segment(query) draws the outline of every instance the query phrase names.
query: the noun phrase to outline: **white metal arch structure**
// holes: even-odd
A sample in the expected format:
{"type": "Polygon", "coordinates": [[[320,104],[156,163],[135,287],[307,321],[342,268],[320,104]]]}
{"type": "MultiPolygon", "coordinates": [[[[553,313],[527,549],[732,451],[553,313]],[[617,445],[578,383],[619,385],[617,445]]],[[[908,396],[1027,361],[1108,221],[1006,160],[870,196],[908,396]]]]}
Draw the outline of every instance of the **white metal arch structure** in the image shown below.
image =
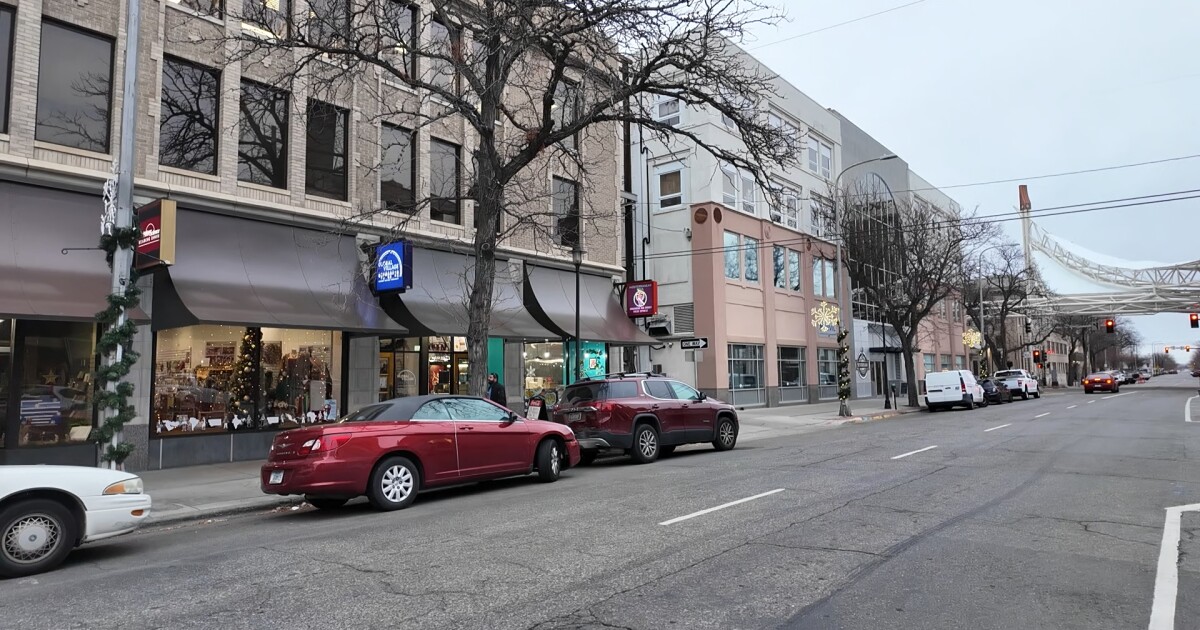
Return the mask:
{"type": "Polygon", "coordinates": [[[1200,288],[1200,260],[1175,265],[1137,269],[1112,266],[1093,262],[1065,248],[1037,225],[1030,220],[1030,235],[1032,248],[1043,253],[1064,267],[1093,281],[1123,288],[1148,288],[1189,287],[1200,288]]]}

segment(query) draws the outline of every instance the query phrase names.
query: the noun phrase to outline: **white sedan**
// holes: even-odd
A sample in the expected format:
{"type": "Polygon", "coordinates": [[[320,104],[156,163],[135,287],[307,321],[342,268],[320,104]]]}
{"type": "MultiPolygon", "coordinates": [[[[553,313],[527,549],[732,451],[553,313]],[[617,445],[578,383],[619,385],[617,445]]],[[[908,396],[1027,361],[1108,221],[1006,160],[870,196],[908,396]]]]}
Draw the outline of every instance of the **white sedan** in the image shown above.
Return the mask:
{"type": "Polygon", "coordinates": [[[151,506],[151,497],[144,493],[142,479],[130,473],[89,467],[36,465],[28,466],[0,466],[0,578],[20,577],[46,571],[58,566],[77,545],[135,531],[148,517],[151,506]]]}

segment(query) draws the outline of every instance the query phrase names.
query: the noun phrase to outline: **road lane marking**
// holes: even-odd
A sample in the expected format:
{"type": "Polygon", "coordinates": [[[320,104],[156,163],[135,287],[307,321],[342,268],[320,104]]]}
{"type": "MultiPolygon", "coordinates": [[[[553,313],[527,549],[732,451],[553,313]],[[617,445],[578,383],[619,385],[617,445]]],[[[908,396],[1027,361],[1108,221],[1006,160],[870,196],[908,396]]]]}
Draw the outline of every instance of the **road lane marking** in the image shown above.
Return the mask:
{"type": "Polygon", "coordinates": [[[1069,406],[1065,409],[1069,409],[1068,410],[1076,408],[1079,405],[1072,405],[1070,406],[1069,406]]]}
{"type": "Polygon", "coordinates": [[[659,523],[660,527],[670,525],[716,511],[751,501],[784,491],[783,488],[773,490],[749,497],[730,502],[717,506],[698,511],[690,514],[665,521],[659,523]]]}
{"type": "Polygon", "coordinates": [[[987,429],[985,429],[985,432],[988,432],[1004,428],[1012,425],[1010,424],[1006,424],[994,427],[987,429]]]}
{"type": "Polygon", "coordinates": [[[890,458],[893,460],[897,460],[905,457],[937,448],[937,444],[903,454],[890,458]]]}
{"type": "Polygon", "coordinates": [[[1046,412],[1046,413],[1041,414],[1034,417],[1034,419],[1037,419],[1050,415],[1050,412],[1046,412]]]}
{"type": "Polygon", "coordinates": [[[1149,630],[1173,630],[1175,618],[1180,554],[1179,548],[1181,533],[1181,520],[1183,512],[1200,511],[1200,503],[1166,508],[1166,514],[1158,562],[1149,630]]]}
{"type": "Polygon", "coordinates": [[[1191,412],[1191,405],[1192,401],[1200,397],[1200,396],[1194,396],[1189,398],[1185,404],[1185,408],[1184,412],[1185,422],[1196,422],[1192,419],[1191,412]]]}
{"type": "Polygon", "coordinates": [[[1090,402],[1089,400],[1087,404],[1093,404],[1098,401],[1095,400],[1091,400],[1090,402]]]}
{"type": "Polygon", "coordinates": [[[1099,400],[1106,400],[1118,397],[1135,394],[1137,392],[1126,392],[1128,393],[1117,394],[1103,397],[1099,400]]]}

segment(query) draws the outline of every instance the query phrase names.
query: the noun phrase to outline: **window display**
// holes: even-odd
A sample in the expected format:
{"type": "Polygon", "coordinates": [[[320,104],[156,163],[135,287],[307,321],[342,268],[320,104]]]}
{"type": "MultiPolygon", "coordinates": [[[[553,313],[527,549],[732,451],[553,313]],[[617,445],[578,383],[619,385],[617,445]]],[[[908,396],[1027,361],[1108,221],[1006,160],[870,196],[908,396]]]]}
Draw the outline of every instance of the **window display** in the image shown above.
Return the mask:
{"type": "Polygon", "coordinates": [[[279,429],[336,420],[338,407],[334,394],[333,375],[339,373],[332,364],[334,333],[323,331],[203,325],[158,332],[157,339],[152,420],[158,434],[183,434],[264,428],[279,429]]]}
{"type": "Polygon", "coordinates": [[[562,342],[544,342],[542,343],[526,343],[524,349],[525,382],[524,386],[526,399],[545,391],[554,391],[563,384],[565,366],[564,361],[564,351],[562,342]]]}
{"type": "Polygon", "coordinates": [[[383,401],[395,398],[419,395],[421,386],[420,379],[420,353],[423,345],[421,338],[398,338],[394,339],[380,339],[380,346],[379,400],[383,401]]]}
{"type": "Polygon", "coordinates": [[[20,399],[19,403],[18,446],[37,446],[86,442],[93,425],[92,381],[95,364],[95,326],[90,323],[22,320],[18,327],[19,351],[17,355],[20,399]]]}

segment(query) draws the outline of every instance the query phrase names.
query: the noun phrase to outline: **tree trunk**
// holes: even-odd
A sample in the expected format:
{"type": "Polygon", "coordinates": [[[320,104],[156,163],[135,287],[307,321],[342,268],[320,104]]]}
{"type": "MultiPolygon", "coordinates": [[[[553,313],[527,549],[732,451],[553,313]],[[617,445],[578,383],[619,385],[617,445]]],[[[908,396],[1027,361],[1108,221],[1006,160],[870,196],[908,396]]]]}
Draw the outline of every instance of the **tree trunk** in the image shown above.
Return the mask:
{"type": "Polygon", "coordinates": [[[913,349],[913,340],[901,338],[901,344],[906,374],[906,379],[908,391],[908,406],[913,407],[919,406],[919,398],[915,368],[915,361],[913,349]]]}
{"type": "Polygon", "coordinates": [[[488,335],[493,305],[493,291],[496,274],[496,235],[503,202],[503,189],[499,186],[485,186],[497,181],[489,160],[477,160],[476,203],[475,263],[468,303],[467,353],[469,365],[468,390],[470,395],[483,396],[486,392],[488,360],[488,335]]]}

